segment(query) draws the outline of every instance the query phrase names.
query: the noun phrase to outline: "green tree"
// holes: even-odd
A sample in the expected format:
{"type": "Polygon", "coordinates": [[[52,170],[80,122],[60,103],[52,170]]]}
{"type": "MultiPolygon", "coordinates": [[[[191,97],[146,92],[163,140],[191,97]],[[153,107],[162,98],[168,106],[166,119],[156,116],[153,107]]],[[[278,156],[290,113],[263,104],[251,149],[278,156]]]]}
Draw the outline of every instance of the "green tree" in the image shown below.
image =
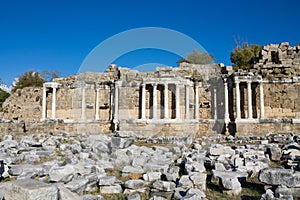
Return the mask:
{"type": "Polygon", "coordinates": [[[246,70],[251,69],[254,65],[259,55],[261,48],[260,46],[256,44],[252,44],[249,46],[247,42],[244,42],[242,46],[238,45],[237,45],[236,49],[231,52],[230,57],[231,62],[232,62],[235,69],[242,69],[246,70]]]}
{"type": "Polygon", "coordinates": [[[212,64],[215,60],[214,56],[205,52],[201,52],[196,49],[194,49],[192,53],[189,53],[188,52],[186,60],[185,58],[181,58],[177,63],[186,62],[193,64],[212,64]]]}
{"type": "Polygon", "coordinates": [[[12,90],[14,93],[17,89],[21,89],[27,87],[41,87],[45,81],[44,82],[44,78],[37,72],[33,71],[30,71],[26,72],[18,78],[18,80],[13,87],[12,90]]]}
{"type": "Polygon", "coordinates": [[[10,94],[5,91],[1,89],[0,90],[0,107],[1,107],[3,103],[10,95],[10,94]]]}

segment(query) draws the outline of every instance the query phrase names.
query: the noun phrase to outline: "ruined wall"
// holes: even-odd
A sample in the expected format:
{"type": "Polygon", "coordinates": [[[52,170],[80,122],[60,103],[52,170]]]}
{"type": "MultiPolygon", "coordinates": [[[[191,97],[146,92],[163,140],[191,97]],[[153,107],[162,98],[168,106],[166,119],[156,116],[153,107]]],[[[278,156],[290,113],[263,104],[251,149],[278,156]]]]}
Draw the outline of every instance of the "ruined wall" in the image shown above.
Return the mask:
{"type": "Polygon", "coordinates": [[[236,124],[236,136],[264,136],[269,133],[273,133],[284,134],[293,132],[295,133],[299,133],[300,131],[300,125],[299,123],[295,123],[295,124],[290,121],[286,121],[281,120],[277,121],[268,121],[257,123],[240,123],[236,124]]]}
{"type": "Polygon", "coordinates": [[[265,101],[265,112],[266,118],[299,118],[300,116],[300,97],[299,93],[300,89],[300,83],[269,83],[264,85],[265,101]]]}
{"type": "Polygon", "coordinates": [[[36,120],[40,120],[41,116],[42,94],[42,88],[37,88],[30,87],[19,90],[15,92],[3,103],[2,108],[0,114],[0,118],[4,119],[23,120],[29,121],[36,120]]]}
{"type": "MultiPolygon", "coordinates": [[[[182,62],[179,67],[158,67],[156,72],[141,72],[127,68],[119,67],[112,65],[103,73],[85,73],[57,79],[53,81],[60,84],[56,91],[56,118],[43,123],[35,123],[41,119],[42,101],[42,88],[26,88],[15,93],[3,104],[2,112],[0,112],[0,118],[19,120],[14,128],[12,121],[0,124],[1,133],[14,131],[19,133],[52,132],[64,131],[76,134],[80,132],[95,133],[111,131],[113,126],[114,98],[115,86],[119,90],[118,113],[118,129],[123,130],[132,130],[139,134],[148,136],[187,135],[191,136],[220,133],[224,130],[224,124],[225,96],[222,69],[222,65],[196,65],[182,62]],[[144,80],[150,81],[146,86],[146,118],[151,120],[138,121],[141,117],[141,107],[142,99],[141,86],[144,80]],[[153,123],[153,84],[152,80],[157,80],[157,117],[161,121],[153,123]],[[168,83],[168,117],[174,121],[164,120],[164,101],[165,83],[168,83]],[[188,107],[191,119],[185,119],[186,93],[185,87],[189,83],[189,100],[188,107]],[[176,84],[179,88],[180,120],[176,120],[176,84]],[[195,116],[195,87],[198,87],[199,106],[196,110],[199,114],[200,120],[194,120],[195,116]],[[96,120],[96,99],[97,89],[99,93],[99,120],[96,120]],[[81,113],[84,107],[84,115],[81,113]]],[[[255,66],[248,73],[254,77],[262,76],[263,80],[265,119],[278,118],[282,119],[299,118],[300,112],[300,60],[300,46],[291,47],[288,43],[282,43],[278,45],[266,45],[262,50],[255,66]]],[[[292,123],[268,121],[258,121],[261,123],[237,123],[235,129],[238,134],[259,134],[278,130],[279,132],[298,131],[300,125],[292,123]]],[[[260,98],[259,79],[252,82],[252,106],[253,118],[260,119],[260,98]]],[[[229,112],[231,121],[235,122],[236,112],[236,97],[234,80],[228,81],[229,99],[229,112]]],[[[247,85],[245,81],[240,83],[241,112],[242,118],[248,119],[248,100],[247,85]]],[[[46,108],[48,119],[52,114],[52,88],[47,88],[46,99],[46,108]]],[[[226,74],[228,78],[234,75],[226,74]]]]}
{"type": "Polygon", "coordinates": [[[263,46],[263,47],[258,58],[258,62],[254,65],[254,69],[250,70],[256,74],[259,74],[263,76],[263,78],[270,80],[279,80],[277,79],[296,77],[300,75],[300,45],[292,46],[287,42],[285,42],[278,44],[272,44],[263,46]]]}

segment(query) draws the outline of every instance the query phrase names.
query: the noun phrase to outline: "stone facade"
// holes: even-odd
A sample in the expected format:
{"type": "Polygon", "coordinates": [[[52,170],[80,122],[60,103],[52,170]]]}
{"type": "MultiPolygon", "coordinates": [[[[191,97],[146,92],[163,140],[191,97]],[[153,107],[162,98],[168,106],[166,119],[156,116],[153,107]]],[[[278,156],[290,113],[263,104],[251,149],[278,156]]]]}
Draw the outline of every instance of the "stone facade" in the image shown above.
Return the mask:
{"type": "Polygon", "coordinates": [[[197,65],[185,63],[181,63],[179,67],[158,67],[156,72],[141,72],[132,69],[120,67],[112,64],[104,73],[85,73],[56,79],[52,82],[45,83],[43,88],[28,88],[15,92],[3,105],[1,117],[6,119],[23,120],[25,124],[23,129],[28,132],[38,131],[34,126],[42,129],[43,125],[51,122],[53,131],[68,131],[73,133],[86,132],[90,133],[107,132],[114,130],[132,130],[138,135],[147,137],[158,136],[181,136],[185,135],[192,136],[216,133],[223,133],[255,135],[279,130],[283,132],[298,131],[300,108],[299,102],[300,80],[300,46],[291,47],[288,43],[267,45],[263,47],[254,68],[249,71],[240,71],[234,72],[221,64],[217,65],[197,65]]]}

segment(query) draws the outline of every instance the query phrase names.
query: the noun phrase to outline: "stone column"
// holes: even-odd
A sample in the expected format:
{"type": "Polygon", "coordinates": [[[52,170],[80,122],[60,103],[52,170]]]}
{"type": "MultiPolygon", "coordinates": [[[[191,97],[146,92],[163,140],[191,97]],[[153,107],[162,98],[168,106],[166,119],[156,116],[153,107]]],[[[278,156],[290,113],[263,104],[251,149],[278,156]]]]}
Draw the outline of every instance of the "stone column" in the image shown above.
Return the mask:
{"type": "Polygon", "coordinates": [[[116,82],[115,87],[114,102],[114,120],[116,124],[118,120],[118,115],[119,109],[117,108],[119,108],[118,104],[119,100],[118,102],[119,96],[119,87],[116,82]]]}
{"type": "Polygon", "coordinates": [[[218,117],[217,114],[217,92],[215,88],[213,89],[214,93],[214,118],[216,121],[218,117]]]}
{"type": "Polygon", "coordinates": [[[167,119],[168,119],[169,114],[168,111],[169,113],[168,106],[168,102],[169,104],[168,99],[168,84],[164,84],[164,118],[167,119]]]}
{"type": "Polygon", "coordinates": [[[43,88],[43,95],[42,99],[43,97],[42,102],[42,120],[45,120],[47,115],[46,102],[46,97],[47,99],[46,94],[46,87],[44,83],[43,88]]]}
{"type": "Polygon", "coordinates": [[[190,119],[189,104],[189,83],[186,85],[185,86],[185,119],[190,119]]]}
{"type": "Polygon", "coordinates": [[[252,91],[251,87],[251,83],[250,79],[247,83],[248,99],[248,119],[252,119],[253,118],[252,111],[252,91]]]}
{"type": "Polygon", "coordinates": [[[54,86],[51,88],[53,88],[52,101],[52,119],[55,119],[56,115],[56,88],[58,87],[54,86]]]}
{"type": "Polygon", "coordinates": [[[113,115],[114,107],[114,103],[113,99],[114,95],[114,86],[112,83],[110,86],[110,120],[113,120],[113,115]]]}
{"type": "Polygon", "coordinates": [[[259,84],[260,88],[260,119],[264,119],[264,95],[263,88],[263,84],[262,80],[259,84]]]}
{"type": "Polygon", "coordinates": [[[85,97],[85,84],[83,84],[82,87],[82,100],[81,104],[82,102],[81,107],[81,121],[85,121],[86,119],[85,110],[86,106],[85,97]]]}
{"type": "Polygon", "coordinates": [[[225,112],[224,116],[225,120],[225,123],[229,123],[230,122],[229,113],[229,102],[228,97],[229,99],[228,92],[228,85],[226,81],[226,80],[225,78],[224,86],[225,94],[224,92],[225,96],[225,112]]]}
{"type": "Polygon", "coordinates": [[[236,119],[241,119],[241,115],[240,102],[240,90],[239,85],[240,81],[239,80],[235,80],[236,86],[236,119]]]}
{"type": "Polygon", "coordinates": [[[141,101],[142,99],[141,112],[141,118],[144,119],[146,118],[146,85],[144,82],[142,85],[142,95],[141,99],[142,97],[141,101]]]}
{"type": "Polygon", "coordinates": [[[157,119],[157,84],[153,84],[153,108],[152,106],[153,112],[153,119],[157,119]]]}
{"type": "Polygon", "coordinates": [[[199,85],[198,81],[195,81],[195,100],[194,115],[196,120],[200,119],[199,118],[199,90],[198,85],[199,85]]]}
{"type": "Polygon", "coordinates": [[[95,110],[95,120],[99,120],[99,90],[101,89],[97,88],[96,89],[96,95],[95,110]]]}
{"type": "Polygon", "coordinates": [[[176,92],[175,90],[176,101],[176,119],[180,119],[180,89],[178,84],[175,85],[176,89],[175,88],[176,92]]]}

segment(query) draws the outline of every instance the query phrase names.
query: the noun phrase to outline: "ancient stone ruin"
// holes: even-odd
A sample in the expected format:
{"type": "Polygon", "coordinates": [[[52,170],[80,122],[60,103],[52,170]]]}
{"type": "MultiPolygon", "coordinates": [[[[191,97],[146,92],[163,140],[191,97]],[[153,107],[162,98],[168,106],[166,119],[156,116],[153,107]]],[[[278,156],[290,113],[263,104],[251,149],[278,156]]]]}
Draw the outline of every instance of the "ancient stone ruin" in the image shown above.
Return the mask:
{"type": "Polygon", "coordinates": [[[300,134],[300,45],[290,46],[287,42],[264,46],[253,68],[247,71],[233,71],[231,67],[220,64],[201,65],[182,63],[177,67],[157,67],[156,72],[140,72],[136,70],[117,66],[113,64],[102,73],[90,72],[55,79],[51,82],[45,82],[42,88],[25,88],[14,93],[4,102],[0,114],[0,132],[3,139],[0,143],[0,171],[1,179],[10,181],[0,183],[0,199],[67,199],[151,199],[213,199],[212,185],[228,197],[248,197],[242,192],[255,179],[260,192],[259,197],[263,200],[291,199],[300,197],[300,134]]]}
{"type": "Polygon", "coordinates": [[[264,45],[254,67],[249,71],[232,71],[230,67],[220,65],[200,65],[181,63],[179,67],[158,67],[156,72],[140,72],[136,70],[112,65],[103,73],[85,73],[56,79],[52,82],[45,83],[43,88],[27,89],[17,91],[4,103],[1,118],[8,119],[2,123],[2,132],[12,129],[16,129],[15,131],[32,133],[50,131],[64,131],[74,133],[84,132],[88,133],[109,132],[116,130],[130,130],[141,136],[178,136],[187,135],[194,136],[206,134],[221,133],[236,135],[259,135],[276,131],[280,133],[297,131],[299,127],[300,106],[299,102],[300,60],[299,46],[292,47],[287,43],[264,45]],[[11,127],[9,120],[14,120],[20,122],[19,126],[11,127]]]}

